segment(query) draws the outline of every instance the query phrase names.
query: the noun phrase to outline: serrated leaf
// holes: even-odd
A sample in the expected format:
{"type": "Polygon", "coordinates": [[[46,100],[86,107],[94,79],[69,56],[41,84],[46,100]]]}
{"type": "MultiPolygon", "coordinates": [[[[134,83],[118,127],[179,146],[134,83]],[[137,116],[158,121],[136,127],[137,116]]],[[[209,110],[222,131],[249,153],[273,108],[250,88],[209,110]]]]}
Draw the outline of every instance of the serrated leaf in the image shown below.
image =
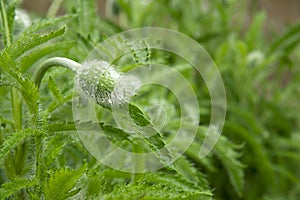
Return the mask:
{"type": "Polygon", "coordinates": [[[201,188],[201,187],[188,182],[183,179],[176,174],[163,172],[155,172],[146,174],[140,181],[127,184],[119,184],[114,187],[113,191],[108,194],[100,196],[103,199],[123,199],[127,200],[136,199],[162,199],[160,200],[169,199],[211,199],[212,195],[211,191],[201,188]]]}
{"type": "MultiPolygon", "coordinates": [[[[169,165],[171,160],[172,160],[172,156],[168,149],[163,147],[165,147],[165,143],[161,135],[157,132],[158,133],[150,137],[144,138],[143,137],[141,143],[148,146],[149,147],[144,149],[151,149],[160,161],[164,164],[165,164],[169,165]]],[[[104,133],[109,139],[119,141],[128,141],[135,142],[134,139],[128,139],[131,134],[118,128],[111,125],[102,123],[85,122],[78,124],[83,131],[86,127],[86,130],[91,130],[94,126],[98,127],[99,125],[104,132],[104,133]]],[[[72,131],[77,130],[76,127],[76,123],[72,122],[65,122],[61,123],[57,123],[49,124],[46,129],[50,132],[67,131],[72,131]]]]}
{"type": "Polygon", "coordinates": [[[30,51],[23,56],[20,57],[18,62],[20,67],[21,72],[25,72],[26,71],[37,61],[43,57],[52,53],[58,52],[60,51],[64,52],[70,50],[75,44],[75,42],[56,42],[58,43],[43,45],[39,46],[39,48],[35,48],[30,51]]]}
{"type": "Polygon", "coordinates": [[[195,190],[208,190],[207,186],[205,183],[204,185],[200,184],[195,184],[187,180],[178,174],[172,173],[159,172],[155,173],[149,173],[146,175],[145,176],[144,180],[152,184],[154,183],[158,184],[167,185],[171,187],[180,189],[186,192],[195,192],[195,190]]]}
{"type": "Polygon", "coordinates": [[[133,104],[129,104],[129,113],[131,118],[133,119],[134,123],[140,126],[146,126],[150,124],[150,122],[145,115],[142,110],[135,105],[133,104]]]}
{"type": "MultiPolygon", "coordinates": [[[[148,144],[153,151],[155,155],[159,158],[162,163],[166,165],[169,165],[172,158],[173,157],[170,151],[166,148],[166,144],[160,132],[156,131],[153,124],[148,119],[144,112],[137,106],[133,104],[129,104],[129,113],[131,118],[136,125],[136,130],[141,136],[148,144]],[[148,134],[151,136],[149,137],[143,137],[143,134],[148,134]]],[[[171,168],[174,166],[170,166],[171,168]]]]}
{"type": "Polygon", "coordinates": [[[59,169],[52,174],[51,175],[49,179],[44,183],[44,191],[45,199],[48,200],[63,200],[70,197],[74,196],[75,194],[79,192],[78,188],[74,188],[79,178],[84,174],[86,170],[86,166],[84,166],[76,170],[64,168],[59,169]]]}
{"type": "Polygon", "coordinates": [[[244,174],[243,170],[245,166],[238,160],[239,156],[239,155],[235,150],[235,149],[234,145],[227,140],[225,136],[221,136],[218,141],[213,151],[221,162],[227,171],[231,183],[236,193],[241,197],[242,195],[243,190],[244,186],[244,174]]]}
{"type": "Polygon", "coordinates": [[[46,166],[53,164],[56,159],[61,152],[63,148],[67,142],[66,137],[62,134],[57,134],[53,136],[51,136],[51,139],[47,142],[46,147],[44,153],[44,157],[47,158],[45,161],[46,166]]]}
{"type": "Polygon", "coordinates": [[[5,139],[5,140],[0,149],[0,160],[4,159],[5,157],[9,152],[12,148],[13,148],[19,143],[28,137],[33,136],[31,135],[35,135],[39,132],[38,131],[28,128],[14,133],[5,139]]]}
{"type": "Polygon", "coordinates": [[[24,99],[32,115],[31,117],[34,119],[38,118],[37,117],[38,111],[38,90],[36,86],[33,82],[28,79],[24,79],[23,83],[22,84],[22,88],[21,92],[24,99]]]}
{"type": "Polygon", "coordinates": [[[13,85],[13,81],[12,81],[10,76],[6,74],[8,73],[4,72],[0,69],[0,86],[9,85],[13,85]]]}
{"type": "Polygon", "coordinates": [[[199,170],[195,168],[193,163],[188,160],[183,154],[178,160],[176,160],[174,164],[175,164],[176,171],[186,180],[196,185],[200,185],[202,188],[209,189],[208,183],[204,176],[199,170]]]}
{"type": "Polygon", "coordinates": [[[50,75],[48,82],[48,87],[56,101],[61,102],[63,101],[63,98],[60,91],[59,90],[59,89],[53,78],[50,75]]]}
{"type": "Polygon", "coordinates": [[[37,182],[33,179],[27,178],[29,179],[21,178],[18,178],[14,179],[9,182],[5,183],[2,186],[1,184],[0,195],[0,199],[4,199],[9,197],[16,192],[22,189],[28,188],[34,186],[36,183],[37,182]]]}
{"type": "Polygon", "coordinates": [[[77,16],[75,15],[66,15],[62,17],[53,18],[41,19],[40,20],[35,22],[30,26],[24,30],[21,34],[23,37],[27,35],[50,27],[54,27],[60,25],[66,24],[68,20],[74,19],[77,16]]]}
{"type": "MultiPolygon", "coordinates": [[[[117,128],[111,125],[106,124],[99,122],[101,123],[88,122],[84,122],[79,124],[81,130],[85,130],[93,129],[93,127],[99,127],[99,125],[109,139],[122,141],[124,140],[128,140],[129,134],[126,133],[120,129],[117,128]]],[[[58,123],[54,123],[50,124],[47,126],[47,130],[50,132],[69,131],[76,131],[77,129],[76,124],[78,123],[76,122],[62,122],[58,123]]]]}
{"type": "Polygon", "coordinates": [[[253,162],[257,165],[257,170],[264,176],[260,177],[261,181],[265,184],[274,184],[275,182],[275,176],[272,165],[271,164],[270,158],[266,152],[262,144],[259,142],[257,137],[255,137],[248,132],[245,128],[238,124],[229,121],[225,124],[224,128],[229,132],[231,132],[244,141],[249,149],[253,158],[253,162]]]}
{"type": "Polygon", "coordinates": [[[31,113],[33,118],[37,118],[38,107],[38,103],[37,105],[38,99],[38,90],[36,86],[32,81],[27,78],[24,78],[21,74],[16,68],[16,64],[9,54],[8,55],[5,51],[0,53],[0,65],[15,81],[14,85],[21,93],[31,113]]]}
{"type": "MultiPolygon", "coordinates": [[[[236,149],[241,147],[230,143],[225,136],[221,135],[216,145],[214,146],[213,150],[214,156],[215,154],[226,170],[230,180],[232,186],[236,193],[240,196],[242,196],[242,192],[244,188],[244,170],[243,172],[245,166],[238,160],[240,156],[236,149]]],[[[202,165],[207,166],[207,169],[215,173],[219,170],[211,163],[210,164],[210,159],[206,158],[199,159],[199,154],[202,142],[204,139],[207,131],[207,127],[199,127],[196,140],[194,142],[188,150],[186,154],[194,159],[199,161],[202,165]]]]}
{"type": "Polygon", "coordinates": [[[27,51],[32,49],[35,47],[45,43],[49,41],[50,40],[63,35],[65,31],[65,28],[62,28],[44,35],[38,34],[32,34],[21,37],[16,40],[11,46],[7,47],[6,51],[13,59],[17,59],[20,56],[27,51]]]}
{"type": "Polygon", "coordinates": [[[101,180],[102,177],[96,176],[91,176],[93,177],[89,177],[88,185],[87,190],[87,197],[88,199],[96,196],[102,191],[100,190],[103,190],[105,186],[105,182],[102,178],[101,180]]]}

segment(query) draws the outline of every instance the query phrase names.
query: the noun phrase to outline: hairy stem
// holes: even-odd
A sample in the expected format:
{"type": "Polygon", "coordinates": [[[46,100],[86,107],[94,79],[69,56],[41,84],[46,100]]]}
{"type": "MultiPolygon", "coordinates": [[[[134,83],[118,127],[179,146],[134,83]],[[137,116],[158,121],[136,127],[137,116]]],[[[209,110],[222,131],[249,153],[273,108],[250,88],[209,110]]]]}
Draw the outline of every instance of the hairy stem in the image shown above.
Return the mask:
{"type": "Polygon", "coordinates": [[[4,4],[3,0],[1,0],[1,6],[2,12],[1,10],[2,15],[3,25],[5,29],[5,33],[7,45],[9,46],[11,44],[10,31],[9,29],[7,17],[4,4]]]}
{"type": "MultiPolygon", "coordinates": [[[[77,69],[81,66],[80,64],[70,59],[62,57],[56,57],[48,59],[42,63],[35,77],[35,84],[39,87],[42,80],[44,76],[48,69],[49,69],[56,66],[60,66],[69,69],[74,72],[76,73],[77,69]]],[[[35,137],[36,147],[35,145],[36,157],[36,177],[38,181],[41,181],[42,177],[43,166],[42,165],[42,150],[43,152],[42,138],[39,134],[35,137]]],[[[38,185],[37,187],[36,185],[36,190],[39,194],[43,188],[42,188],[38,185]]]]}
{"type": "MultiPolygon", "coordinates": [[[[17,89],[16,88],[12,88],[11,93],[12,105],[13,125],[15,131],[23,130],[22,129],[22,103],[20,95],[17,89]]],[[[26,142],[23,142],[17,146],[17,148],[15,156],[15,170],[17,175],[21,175],[26,162],[27,146],[26,142]]]]}
{"type": "MultiPolygon", "coordinates": [[[[41,182],[42,168],[42,159],[41,155],[43,148],[42,143],[41,145],[42,140],[40,135],[36,135],[35,138],[35,143],[36,143],[35,147],[36,155],[35,154],[36,159],[35,163],[36,167],[35,171],[35,177],[38,182],[41,182]]],[[[40,193],[41,191],[41,184],[38,184],[35,188],[37,193],[40,193]]]]}
{"type": "Polygon", "coordinates": [[[76,73],[78,68],[82,65],[70,59],[62,57],[53,57],[55,58],[51,58],[42,63],[35,77],[35,84],[39,87],[42,80],[44,76],[48,69],[53,68],[51,67],[60,66],[69,69],[74,72],[76,73]]]}
{"type": "Polygon", "coordinates": [[[16,88],[12,88],[11,92],[12,106],[12,110],[14,125],[14,129],[15,131],[23,129],[22,128],[22,103],[19,96],[18,91],[16,88]]]}
{"type": "MultiPolygon", "coordinates": [[[[14,86],[11,90],[12,108],[13,127],[15,131],[21,130],[22,128],[22,102],[18,91],[14,86]]],[[[15,172],[17,175],[21,175],[24,166],[26,161],[26,153],[27,155],[26,148],[26,144],[25,142],[23,143],[18,145],[16,150],[15,159],[15,172]]],[[[3,25],[5,30],[6,44],[7,46],[11,45],[12,39],[10,36],[10,33],[8,21],[3,0],[1,0],[1,17],[3,25]]]]}

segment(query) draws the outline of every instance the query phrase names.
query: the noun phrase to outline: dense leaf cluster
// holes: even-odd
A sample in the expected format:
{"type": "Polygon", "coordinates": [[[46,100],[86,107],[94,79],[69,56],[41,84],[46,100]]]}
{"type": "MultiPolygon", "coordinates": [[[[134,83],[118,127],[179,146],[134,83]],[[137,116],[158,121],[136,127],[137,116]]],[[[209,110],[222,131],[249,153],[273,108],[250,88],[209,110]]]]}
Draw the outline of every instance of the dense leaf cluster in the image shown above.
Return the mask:
{"type": "MultiPolygon", "coordinates": [[[[110,5],[113,11],[104,18],[97,17],[95,2],[83,0],[71,1],[66,0],[63,5],[67,14],[63,16],[52,18],[42,18],[32,17],[34,24],[22,30],[15,26],[19,24],[15,19],[15,11],[19,1],[0,0],[0,51],[0,199],[7,199],[203,199],[296,199],[300,196],[299,145],[300,140],[298,107],[300,74],[297,62],[299,58],[299,25],[294,26],[281,35],[274,34],[273,40],[266,40],[262,30],[266,17],[261,13],[256,14],[250,27],[245,28],[243,22],[232,18],[236,12],[237,6],[244,6],[239,1],[173,0],[143,1],[116,0],[110,5]],[[145,26],[161,26],[178,30],[192,37],[206,48],[218,66],[225,83],[228,105],[227,117],[222,135],[212,152],[206,158],[199,158],[199,153],[210,119],[210,97],[204,82],[183,59],[152,49],[136,50],[129,45],[131,54],[115,60],[112,64],[118,65],[120,70],[125,72],[144,62],[162,63],[173,67],[189,80],[198,97],[201,110],[201,119],[195,140],[183,156],[170,165],[160,170],[143,174],[134,174],[117,171],[101,164],[86,151],[77,134],[72,112],[73,82],[74,74],[62,68],[51,69],[45,76],[40,88],[34,82],[34,76],[41,62],[55,56],[63,56],[82,63],[91,50],[107,37],[126,29],[145,26]]],[[[143,139],[136,137],[118,127],[113,121],[110,108],[96,107],[99,123],[87,122],[81,127],[100,126],[109,140],[121,148],[138,152],[155,151],[165,146],[174,136],[180,124],[180,113],[176,99],[172,93],[164,88],[145,87],[141,89],[130,105],[130,115],[135,124],[142,126],[148,126],[156,132],[153,136],[143,139]],[[160,112],[150,113],[151,105],[158,102],[163,104],[168,117],[162,130],[155,130],[156,125],[163,117],[160,112]]],[[[173,156],[167,150],[157,156],[162,163],[167,163],[165,159],[173,156]]],[[[245,9],[239,9],[243,15],[245,9]]]]}

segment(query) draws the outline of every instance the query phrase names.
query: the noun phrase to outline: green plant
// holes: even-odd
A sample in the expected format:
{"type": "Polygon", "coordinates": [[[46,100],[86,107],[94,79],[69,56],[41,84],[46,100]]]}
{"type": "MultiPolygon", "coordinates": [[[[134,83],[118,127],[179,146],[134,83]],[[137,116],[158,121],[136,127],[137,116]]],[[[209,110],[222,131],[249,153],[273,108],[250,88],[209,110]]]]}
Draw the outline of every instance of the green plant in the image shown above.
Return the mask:
{"type": "MultiPolygon", "coordinates": [[[[15,10],[19,1],[0,0],[1,5],[0,84],[0,199],[64,199],[68,198],[89,199],[284,199],[297,199],[300,192],[299,149],[299,118],[297,110],[299,94],[298,87],[299,81],[297,63],[298,55],[299,29],[297,25],[282,36],[277,36],[275,42],[266,40],[261,30],[264,23],[264,14],[258,12],[245,36],[240,33],[243,27],[241,22],[232,27],[232,18],[236,11],[237,1],[216,1],[194,0],[185,1],[171,0],[150,1],[146,3],[139,1],[115,0],[113,4],[116,12],[106,19],[97,16],[94,1],[79,0],[63,2],[67,15],[54,18],[58,7],[63,1],[54,1],[48,13],[49,18],[39,19],[29,27],[19,27],[19,22],[15,22],[15,10]],[[180,112],[177,108],[178,104],[173,94],[160,87],[144,87],[130,104],[130,116],[136,125],[150,125],[155,131],[155,136],[146,138],[133,137],[124,129],[118,127],[113,123],[109,101],[109,96],[118,75],[139,65],[150,62],[161,63],[172,66],[191,82],[191,86],[197,93],[201,111],[201,121],[194,142],[184,154],[176,161],[155,172],[139,173],[122,172],[103,165],[90,155],[80,141],[72,113],[72,105],[74,78],[83,91],[89,91],[82,96],[99,97],[96,109],[99,122],[85,122],[82,127],[100,126],[108,139],[121,148],[135,152],[150,152],[161,148],[175,135],[180,123],[180,112]],[[211,55],[221,71],[225,84],[228,103],[228,113],[222,135],[212,152],[206,158],[199,158],[199,151],[206,133],[210,118],[210,97],[204,82],[184,60],[173,55],[146,48],[139,50],[129,43],[130,55],[126,55],[109,64],[99,61],[88,63],[84,60],[91,50],[108,36],[130,28],[155,25],[175,29],[192,37],[203,45],[211,55]],[[163,104],[168,117],[162,130],[156,131],[160,121],[164,121],[164,114],[151,105],[159,102],[163,104]],[[87,77],[81,73],[86,69],[97,69],[103,65],[109,74],[98,70],[87,72],[87,77]],[[92,80],[88,76],[95,73],[100,76],[92,80]]],[[[167,150],[163,155],[156,155],[162,163],[166,164],[171,155],[167,150]]],[[[136,162],[136,167],[142,170],[144,166],[140,162],[136,162]]],[[[241,14],[246,11],[240,8],[241,14]]]]}

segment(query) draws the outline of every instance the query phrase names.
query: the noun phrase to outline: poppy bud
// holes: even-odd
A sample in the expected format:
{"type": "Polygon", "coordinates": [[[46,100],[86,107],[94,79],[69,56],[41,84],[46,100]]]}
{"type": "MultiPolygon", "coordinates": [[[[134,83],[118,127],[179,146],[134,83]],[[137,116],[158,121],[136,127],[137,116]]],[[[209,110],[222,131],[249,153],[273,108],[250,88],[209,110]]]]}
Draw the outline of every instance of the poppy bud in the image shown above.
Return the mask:
{"type": "Polygon", "coordinates": [[[75,78],[76,88],[78,89],[80,96],[84,99],[88,98],[92,98],[100,105],[107,108],[110,108],[112,104],[112,98],[111,94],[117,82],[121,76],[120,73],[115,70],[115,68],[105,61],[95,60],[96,61],[91,61],[83,63],[81,67],[79,67],[76,73],[77,74],[75,78]]]}

